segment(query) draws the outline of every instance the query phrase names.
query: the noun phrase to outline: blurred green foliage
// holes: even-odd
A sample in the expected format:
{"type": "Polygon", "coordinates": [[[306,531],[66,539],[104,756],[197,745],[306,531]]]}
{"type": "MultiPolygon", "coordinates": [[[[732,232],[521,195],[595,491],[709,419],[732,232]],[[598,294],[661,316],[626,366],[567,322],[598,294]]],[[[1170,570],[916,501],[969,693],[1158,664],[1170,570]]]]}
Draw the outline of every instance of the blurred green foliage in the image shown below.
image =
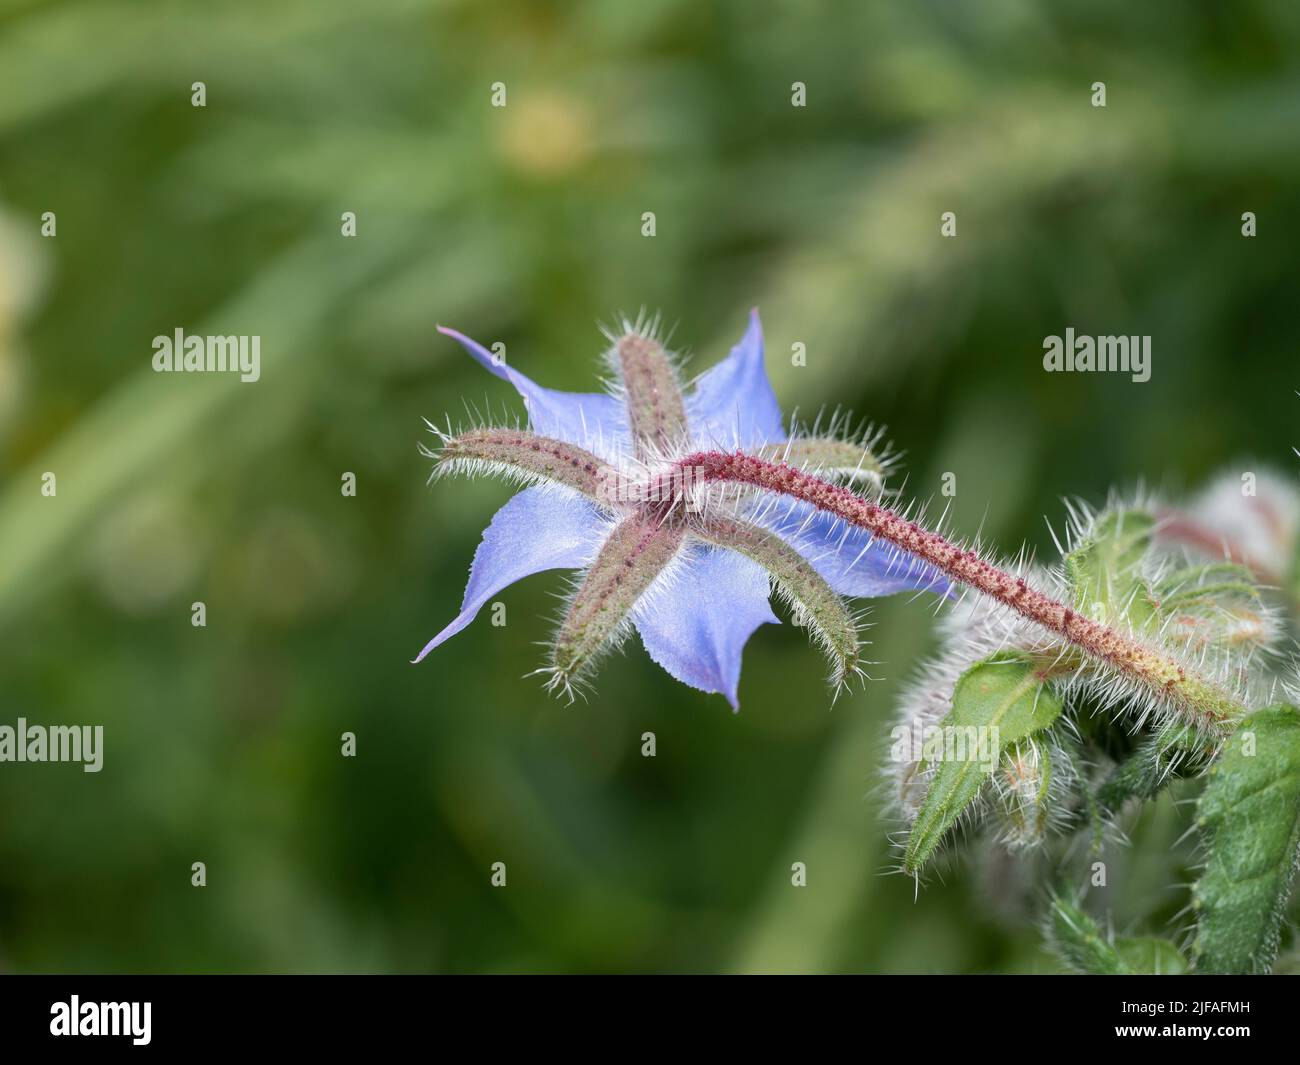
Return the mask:
{"type": "MultiPolygon", "coordinates": [[[[0,21],[0,719],[105,725],[105,768],[0,764],[0,967],[22,970],[1049,971],[1024,864],[977,847],[920,890],[900,875],[878,778],[899,683],[931,645],[927,605],[892,599],[873,606],[874,682],[829,709],[819,657],[790,626],[761,628],[747,651],[740,714],[665,677],[634,643],[601,673],[596,697],[567,709],[520,676],[536,666],[559,578],[541,575],[505,592],[508,626],[480,621],[419,668],[406,662],[455,612],[479,532],[510,490],[498,484],[424,486],[420,417],[518,402],[432,329],[438,320],[508,347],[510,361],[550,387],[590,389],[601,346],[594,323],[642,306],[662,310],[699,370],[727,351],[756,303],[766,322],[770,371],[787,411],[840,404],[885,423],[909,457],[907,492],[926,499],[954,472],[953,527],[1008,549],[1045,546],[1063,494],[1098,499],[1114,484],[1186,488],[1242,455],[1286,465],[1295,441],[1295,294],[1300,278],[1300,7],[1288,0],[1211,5],[1086,0],[880,3],[501,3],[2,0],[0,21]],[[260,383],[150,372],[151,338],[177,329],[262,336],[260,383]],[[1065,329],[1153,336],[1153,379],[1043,373],[1042,339],[1065,329]],[[958,237],[939,237],[939,214],[957,212],[958,237]],[[488,887],[495,860],[508,863],[509,887],[488,887]],[[358,237],[339,236],[341,212],[357,212],[358,237]],[[357,733],[358,758],[339,757],[343,731],[357,733]],[[207,862],[209,887],[189,886],[194,860],[207,862]],[[57,212],[58,237],[39,237],[43,211],[57,212]],[[1241,212],[1257,212],[1259,236],[1240,236],[1241,212]],[[492,82],[507,83],[508,107],[489,107],[492,82]],[[207,628],[190,627],[192,601],[207,602],[207,628]],[[807,863],[808,887],[790,887],[791,862],[807,863]],[[640,757],[642,732],[658,734],[658,757],[640,757]],[[790,106],[791,82],[807,83],[807,108],[790,106]],[[657,213],[657,237],[640,236],[641,212],[657,213]],[[355,500],[338,491],[344,470],[358,474],[355,500]],[[39,494],[45,470],[58,473],[57,498],[39,494]],[[1108,107],[1088,104],[1096,80],[1107,82],[1108,107]],[[189,103],[196,80],[207,83],[207,108],[189,103]]],[[[1108,853],[1115,928],[1160,927],[1179,907],[1185,816],[1164,800],[1129,829],[1134,846],[1108,853]]]]}

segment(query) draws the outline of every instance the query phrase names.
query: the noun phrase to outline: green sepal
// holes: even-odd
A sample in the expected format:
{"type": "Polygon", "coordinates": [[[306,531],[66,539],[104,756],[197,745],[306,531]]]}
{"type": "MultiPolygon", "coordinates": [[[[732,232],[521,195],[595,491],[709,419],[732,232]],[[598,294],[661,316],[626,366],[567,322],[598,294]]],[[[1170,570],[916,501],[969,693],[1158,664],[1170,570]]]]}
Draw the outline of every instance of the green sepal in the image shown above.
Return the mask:
{"type": "Polygon", "coordinates": [[[1169,783],[1201,767],[1208,756],[1203,738],[1190,726],[1180,726],[1147,736],[1129,756],[1117,764],[1105,781],[1097,790],[1097,804],[1106,816],[1119,812],[1127,800],[1134,798],[1144,800],[1152,799],[1169,783]]]}
{"type": "Polygon", "coordinates": [[[1071,587],[1073,603],[1081,613],[1107,624],[1125,620],[1136,629],[1146,624],[1154,615],[1155,605],[1142,577],[1141,563],[1151,544],[1155,521],[1149,513],[1135,509],[1119,509],[1105,512],[1096,518],[1088,538],[1065,557],[1065,571],[1071,587]]]}
{"type": "Polygon", "coordinates": [[[939,739],[945,743],[936,756],[923,748],[921,766],[935,765],[934,775],[908,838],[904,859],[904,870],[914,874],[929,860],[943,837],[977,798],[981,788],[1009,746],[1054,724],[1062,710],[1062,702],[1041,677],[1035,660],[1021,652],[1001,651],[969,667],[955,683],[951,708],[940,724],[939,739]],[[964,757],[948,757],[946,737],[968,740],[964,757]],[[972,738],[968,730],[977,730],[972,738]]]}
{"type": "Polygon", "coordinates": [[[1158,582],[1155,590],[1161,613],[1171,613],[1177,609],[1198,613],[1222,605],[1227,601],[1258,602],[1262,596],[1251,572],[1243,566],[1228,561],[1183,567],[1169,573],[1158,582]]]}

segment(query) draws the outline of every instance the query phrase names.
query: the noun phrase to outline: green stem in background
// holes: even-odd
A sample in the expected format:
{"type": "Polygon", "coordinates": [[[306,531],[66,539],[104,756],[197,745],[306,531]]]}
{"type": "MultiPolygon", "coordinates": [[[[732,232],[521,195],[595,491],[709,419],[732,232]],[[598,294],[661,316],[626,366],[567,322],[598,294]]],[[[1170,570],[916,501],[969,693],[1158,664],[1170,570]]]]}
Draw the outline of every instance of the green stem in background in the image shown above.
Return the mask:
{"type": "Polygon", "coordinates": [[[1057,894],[1052,899],[1048,916],[1048,936],[1059,954],[1075,972],[1098,975],[1181,975],[1189,971],[1186,959],[1172,942],[1154,937],[1127,937],[1113,939],[1106,935],[1093,919],[1063,895],[1057,894]]]}
{"type": "Polygon", "coordinates": [[[1003,571],[974,553],[882,505],[788,465],[741,452],[702,451],[682,458],[678,466],[691,469],[703,481],[743,484],[804,501],[855,526],[925,562],[952,579],[1001,602],[1121,674],[1175,710],[1186,723],[1218,735],[1225,735],[1248,708],[1213,681],[1194,673],[1166,653],[1091,618],[1028,585],[1024,579],[1003,571]]]}
{"type": "Polygon", "coordinates": [[[1100,851],[1106,823],[1119,814],[1130,800],[1147,801],[1154,799],[1163,789],[1186,776],[1203,770],[1212,756],[1193,729],[1183,728],[1147,736],[1129,754],[1118,761],[1108,775],[1095,787],[1085,789],[1083,805],[1072,811],[1065,825],[1070,830],[1078,829],[1091,822],[1094,830],[1093,849],[1100,851]]]}

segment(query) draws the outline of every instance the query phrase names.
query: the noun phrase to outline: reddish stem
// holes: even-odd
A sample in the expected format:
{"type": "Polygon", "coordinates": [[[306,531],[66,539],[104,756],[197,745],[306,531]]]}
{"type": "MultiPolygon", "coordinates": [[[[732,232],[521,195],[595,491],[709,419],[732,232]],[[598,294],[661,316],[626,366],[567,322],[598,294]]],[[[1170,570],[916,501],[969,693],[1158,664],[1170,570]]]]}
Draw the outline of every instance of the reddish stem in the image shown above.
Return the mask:
{"type": "Polygon", "coordinates": [[[1217,685],[1189,671],[1168,655],[1078,612],[939,535],[881,505],[793,467],[738,452],[709,452],[694,453],[680,460],[679,466],[692,468],[705,481],[740,483],[799,499],[840,518],[932,565],[950,578],[995,599],[1134,680],[1188,717],[1197,726],[1217,731],[1246,709],[1217,685]]]}

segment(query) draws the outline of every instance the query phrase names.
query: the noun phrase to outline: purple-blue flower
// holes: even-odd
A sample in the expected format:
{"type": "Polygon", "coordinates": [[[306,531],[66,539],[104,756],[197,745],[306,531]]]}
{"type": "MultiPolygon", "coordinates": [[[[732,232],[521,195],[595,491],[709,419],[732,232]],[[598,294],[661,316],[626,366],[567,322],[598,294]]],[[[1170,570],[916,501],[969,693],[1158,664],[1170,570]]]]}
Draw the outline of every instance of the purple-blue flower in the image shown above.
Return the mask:
{"type": "Polygon", "coordinates": [[[704,692],[723,693],[735,709],[743,648],[758,625],[778,622],[768,603],[774,589],[828,656],[835,688],[860,671],[858,622],[842,597],[878,596],[915,588],[948,593],[944,577],[915,559],[808,505],[743,486],[704,483],[683,458],[721,449],[760,456],[866,492],[880,491],[888,461],[873,450],[877,437],[787,431],[764,367],[761,326],[755,310],[744,335],[728,357],[683,389],[676,364],[650,329],[624,322],[607,355],[613,382],[606,393],[566,393],[543,388],[472,340],[439,326],[490,372],[514,385],[528,410],[529,429],[478,427],[454,434],[431,427],[442,441],[433,475],[488,472],[509,477],[527,486],[495,514],[475,555],[460,614],[420,650],[416,663],[471,622],[485,603],[510,584],[545,569],[579,570],[544,669],[549,686],[572,696],[602,653],[636,630],[651,658],[677,679],[704,692]]]}

